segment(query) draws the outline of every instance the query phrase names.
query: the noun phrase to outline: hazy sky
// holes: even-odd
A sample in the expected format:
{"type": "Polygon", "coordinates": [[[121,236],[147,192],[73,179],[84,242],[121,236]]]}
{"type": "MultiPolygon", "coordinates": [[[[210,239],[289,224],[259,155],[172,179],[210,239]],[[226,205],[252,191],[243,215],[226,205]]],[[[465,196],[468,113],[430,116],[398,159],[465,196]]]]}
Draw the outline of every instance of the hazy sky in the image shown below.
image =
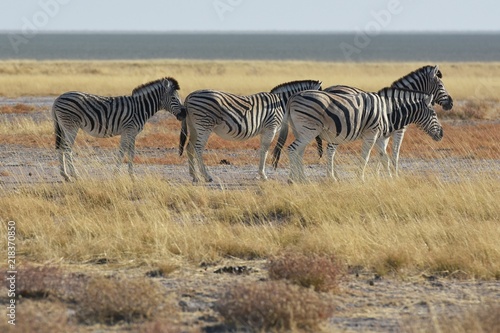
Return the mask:
{"type": "Polygon", "coordinates": [[[500,0],[460,0],[450,1],[428,0],[372,0],[368,1],[332,0],[145,0],[136,1],[116,0],[0,0],[0,31],[98,31],[258,31],[326,31],[341,32],[364,31],[389,32],[422,31],[489,31],[500,32],[500,0]]]}

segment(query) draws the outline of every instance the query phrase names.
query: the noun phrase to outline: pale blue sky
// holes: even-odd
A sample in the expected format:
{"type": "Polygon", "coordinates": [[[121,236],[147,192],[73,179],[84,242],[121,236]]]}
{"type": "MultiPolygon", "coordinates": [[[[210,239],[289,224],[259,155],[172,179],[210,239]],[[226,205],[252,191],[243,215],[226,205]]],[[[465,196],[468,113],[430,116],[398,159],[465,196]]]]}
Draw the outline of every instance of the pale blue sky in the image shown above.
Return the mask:
{"type": "Polygon", "coordinates": [[[428,0],[372,0],[368,1],[330,0],[146,0],[135,1],[115,0],[0,0],[0,31],[67,31],[152,31],[165,32],[188,31],[271,31],[344,32],[361,31],[394,32],[500,32],[500,0],[460,0],[450,1],[428,0]]]}

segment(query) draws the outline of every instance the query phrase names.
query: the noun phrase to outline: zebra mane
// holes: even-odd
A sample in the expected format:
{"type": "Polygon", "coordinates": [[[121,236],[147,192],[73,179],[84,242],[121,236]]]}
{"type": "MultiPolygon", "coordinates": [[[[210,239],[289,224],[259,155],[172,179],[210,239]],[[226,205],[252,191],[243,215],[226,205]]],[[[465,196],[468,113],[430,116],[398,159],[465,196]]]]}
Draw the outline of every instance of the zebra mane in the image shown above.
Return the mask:
{"type": "Polygon", "coordinates": [[[169,81],[172,85],[175,90],[179,90],[181,88],[180,87],[177,81],[173,78],[169,77],[159,79],[141,85],[137,87],[132,91],[132,95],[134,96],[147,93],[154,89],[159,85],[163,86],[163,82],[165,81],[169,81]]]}
{"type": "Polygon", "coordinates": [[[425,94],[427,93],[407,89],[397,88],[384,88],[379,91],[378,92],[377,94],[383,97],[394,99],[403,99],[406,97],[411,96],[417,100],[431,99],[431,95],[425,94]]]}
{"type": "Polygon", "coordinates": [[[283,83],[273,88],[270,92],[275,94],[287,92],[296,92],[304,90],[318,89],[321,90],[321,86],[322,82],[321,81],[313,80],[301,80],[297,81],[293,81],[285,83],[283,83]]]}
{"type": "MultiPolygon", "coordinates": [[[[408,74],[395,81],[391,84],[391,87],[395,85],[397,83],[404,80],[414,76],[419,76],[419,74],[426,74],[434,71],[436,67],[431,65],[427,65],[415,70],[408,74]]],[[[442,72],[438,69],[437,68],[436,76],[441,79],[442,77],[442,72]]]]}

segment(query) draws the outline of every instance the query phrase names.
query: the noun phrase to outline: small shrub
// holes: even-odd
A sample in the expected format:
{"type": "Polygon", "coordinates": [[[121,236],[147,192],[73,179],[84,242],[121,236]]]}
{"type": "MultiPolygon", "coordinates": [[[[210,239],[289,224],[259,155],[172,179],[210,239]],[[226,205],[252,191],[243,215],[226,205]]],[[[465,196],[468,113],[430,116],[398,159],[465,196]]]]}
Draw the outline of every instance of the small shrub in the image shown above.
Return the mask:
{"type": "Polygon", "coordinates": [[[285,279],[295,284],[305,287],[312,287],[317,291],[329,291],[337,289],[342,271],[341,266],[336,258],[332,256],[313,254],[307,254],[288,252],[280,256],[270,258],[268,263],[269,277],[274,280],[285,279]]]}
{"type": "Polygon", "coordinates": [[[0,332],[9,333],[35,333],[39,332],[64,333],[76,331],[76,327],[69,325],[68,312],[64,304],[60,302],[52,302],[45,300],[39,300],[35,301],[31,300],[24,300],[18,304],[17,303],[15,326],[8,323],[9,318],[5,316],[0,322],[0,332]]]}
{"type": "Polygon", "coordinates": [[[19,297],[30,298],[44,298],[57,293],[61,293],[60,287],[64,279],[64,274],[58,267],[52,266],[33,266],[30,265],[26,266],[22,266],[17,269],[16,280],[17,278],[16,285],[17,294],[19,297]]]}
{"type": "Polygon", "coordinates": [[[151,318],[154,312],[158,310],[162,303],[163,296],[158,285],[147,279],[127,279],[125,280],[114,278],[97,277],[89,280],[84,290],[78,303],[77,314],[79,320],[84,323],[89,324],[97,323],[108,324],[113,324],[120,321],[133,322],[151,318]]]}
{"type": "Polygon", "coordinates": [[[255,331],[269,330],[278,331],[284,331],[297,328],[314,331],[318,330],[321,323],[332,315],[333,306],[318,294],[310,289],[306,289],[281,281],[270,281],[266,282],[240,283],[232,286],[227,291],[215,304],[215,308],[224,318],[227,324],[255,331]]]}
{"type": "Polygon", "coordinates": [[[18,267],[16,277],[16,295],[20,298],[40,299],[53,297],[63,301],[75,301],[79,296],[88,278],[87,276],[82,274],[65,272],[56,266],[39,266],[27,265],[18,267]]]}

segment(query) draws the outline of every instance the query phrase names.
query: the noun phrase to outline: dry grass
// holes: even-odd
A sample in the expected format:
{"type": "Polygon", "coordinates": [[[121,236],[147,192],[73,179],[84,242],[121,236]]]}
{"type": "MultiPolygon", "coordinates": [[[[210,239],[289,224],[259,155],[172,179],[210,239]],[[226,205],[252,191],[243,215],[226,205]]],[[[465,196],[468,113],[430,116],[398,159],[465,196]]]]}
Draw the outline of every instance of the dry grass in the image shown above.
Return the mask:
{"type": "MultiPolygon", "coordinates": [[[[78,90],[105,95],[128,95],[137,85],[165,76],[173,76],[179,81],[184,96],[197,89],[210,88],[228,91],[241,94],[249,94],[261,91],[268,91],[274,86],[283,82],[301,79],[321,79],[325,86],[340,84],[346,84],[373,91],[389,85],[398,78],[428,63],[345,63],[294,61],[211,61],[177,60],[119,61],[0,61],[0,91],[3,96],[13,97],[24,96],[56,96],[66,91],[78,90]]],[[[500,63],[443,63],[439,64],[444,76],[443,80],[451,95],[457,100],[498,100],[497,92],[500,88],[500,63]]]]}
{"type": "Polygon", "coordinates": [[[88,262],[104,258],[116,263],[155,264],[179,256],[194,262],[211,262],[225,256],[244,258],[266,258],[292,246],[303,252],[335,254],[349,265],[359,265],[385,273],[392,272],[386,268],[397,268],[399,275],[425,271],[443,274],[447,271],[461,270],[471,277],[490,279],[500,277],[497,218],[500,214],[500,204],[496,198],[498,191],[498,178],[469,180],[458,183],[444,183],[432,177],[422,179],[410,176],[391,181],[373,179],[364,184],[358,182],[293,186],[271,182],[259,185],[258,189],[215,191],[202,187],[169,185],[150,176],[133,183],[126,177],[109,180],[86,180],[73,184],[57,184],[26,187],[15,193],[3,193],[0,205],[3,218],[17,221],[22,258],[36,263],[60,257],[64,262],[88,262]]]}
{"type": "Polygon", "coordinates": [[[220,298],[214,307],[223,316],[226,322],[246,331],[255,332],[267,331],[280,332],[294,331],[298,329],[313,332],[318,332],[323,321],[330,317],[334,313],[332,304],[313,291],[278,281],[243,284],[243,283],[232,285],[220,298]]]}

